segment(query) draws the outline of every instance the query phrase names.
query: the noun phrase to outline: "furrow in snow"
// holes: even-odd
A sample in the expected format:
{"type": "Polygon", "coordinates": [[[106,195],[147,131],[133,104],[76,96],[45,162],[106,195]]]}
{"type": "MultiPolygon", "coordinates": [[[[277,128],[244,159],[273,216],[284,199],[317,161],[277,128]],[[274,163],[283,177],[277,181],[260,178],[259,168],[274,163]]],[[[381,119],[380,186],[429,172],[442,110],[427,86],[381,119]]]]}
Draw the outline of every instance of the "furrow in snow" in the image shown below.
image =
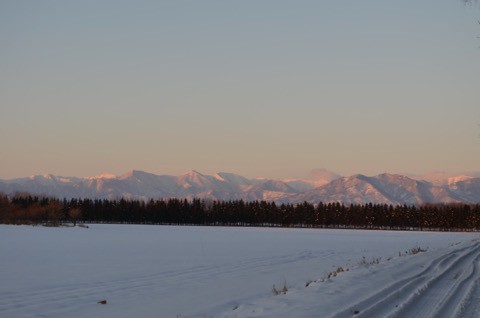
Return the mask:
{"type": "Polygon", "coordinates": [[[464,298],[462,300],[457,309],[455,317],[470,318],[474,318],[478,317],[480,309],[479,306],[478,301],[480,298],[480,272],[478,267],[480,267],[480,262],[478,261],[474,264],[476,272],[476,279],[473,280],[469,286],[464,298]]]}
{"type": "Polygon", "coordinates": [[[477,243],[472,246],[470,251],[461,255],[443,271],[439,273],[432,273],[434,276],[425,284],[419,287],[418,291],[413,294],[406,303],[399,306],[399,310],[394,313],[391,317],[451,317],[451,315],[444,315],[444,313],[436,311],[443,301],[449,300],[449,297],[454,297],[455,293],[460,293],[460,290],[458,290],[456,281],[469,267],[473,266],[474,262],[479,255],[480,251],[479,244],[477,243]]]}
{"type": "Polygon", "coordinates": [[[462,272],[457,273],[454,277],[454,282],[452,288],[445,293],[445,297],[439,301],[433,312],[433,317],[460,317],[461,308],[471,292],[474,283],[479,277],[478,265],[480,258],[480,253],[478,253],[472,264],[467,266],[467,268],[462,272]]]}
{"type": "MultiPolygon", "coordinates": [[[[458,267],[464,265],[478,254],[479,242],[474,245],[462,248],[443,255],[433,260],[425,269],[418,273],[397,281],[385,288],[355,304],[351,305],[343,310],[332,315],[333,318],[351,317],[355,310],[359,311],[357,317],[384,317],[392,314],[395,316],[399,313],[404,311],[408,308],[417,308],[413,304],[420,295],[433,284],[438,284],[437,281],[443,279],[453,272],[458,271],[458,267]]],[[[399,315],[405,317],[410,315],[399,315]]]]}

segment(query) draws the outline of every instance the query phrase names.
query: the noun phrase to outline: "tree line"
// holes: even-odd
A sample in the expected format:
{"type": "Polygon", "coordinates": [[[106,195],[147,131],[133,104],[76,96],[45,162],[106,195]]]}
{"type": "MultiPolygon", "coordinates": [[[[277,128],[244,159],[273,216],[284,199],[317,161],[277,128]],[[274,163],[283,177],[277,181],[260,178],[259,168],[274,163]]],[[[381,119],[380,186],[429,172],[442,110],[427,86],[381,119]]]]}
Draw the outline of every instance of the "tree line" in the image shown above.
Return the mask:
{"type": "Polygon", "coordinates": [[[274,202],[260,201],[247,202],[242,200],[224,201],[212,201],[196,199],[190,200],[173,198],[165,200],[153,200],[147,201],[122,199],[116,200],[68,199],[60,199],[27,195],[9,197],[5,195],[0,195],[0,223],[9,224],[40,224],[57,225],[68,222],[95,223],[154,224],[185,225],[234,226],[292,227],[367,229],[406,230],[476,231],[480,229],[480,205],[456,204],[427,204],[420,206],[409,205],[365,204],[344,205],[339,203],[321,203],[278,204],[274,202]]]}

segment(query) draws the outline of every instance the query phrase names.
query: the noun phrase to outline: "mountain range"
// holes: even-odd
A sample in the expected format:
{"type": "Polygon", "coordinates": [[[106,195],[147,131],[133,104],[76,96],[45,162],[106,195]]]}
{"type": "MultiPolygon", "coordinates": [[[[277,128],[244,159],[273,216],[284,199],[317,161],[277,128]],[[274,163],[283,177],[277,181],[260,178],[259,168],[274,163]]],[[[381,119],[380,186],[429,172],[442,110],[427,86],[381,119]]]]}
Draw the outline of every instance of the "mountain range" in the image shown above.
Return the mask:
{"type": "Polygon", "coordinates": [[[363,204],[368,203],[417,205],[427,203],[480,203],[480,178],[471,176],[448,176],[436,174],[432,177],[414,178],[402,175],[385,173],[374,176],[356,175],[344,177],[323,169],[313,170],[308,179],[250,179],[236,174],[223,172],[208,176],[194,170],[180,176],[160,175],[134,170],[120,176],[104,175],[84,178],[55,176],[50,174],[7,180],[0,180],[0,191],[8,195],[14,195],[18,193],[26,193],[64,198],[116,199],[121,198],[145,200],[176,197],[190,199],[196,198],[216,200],[235,200],[242,199],[248,201],[261,200],[274,201],[278,203],[323,202],[338,202],[346,204],[363,204]]]}

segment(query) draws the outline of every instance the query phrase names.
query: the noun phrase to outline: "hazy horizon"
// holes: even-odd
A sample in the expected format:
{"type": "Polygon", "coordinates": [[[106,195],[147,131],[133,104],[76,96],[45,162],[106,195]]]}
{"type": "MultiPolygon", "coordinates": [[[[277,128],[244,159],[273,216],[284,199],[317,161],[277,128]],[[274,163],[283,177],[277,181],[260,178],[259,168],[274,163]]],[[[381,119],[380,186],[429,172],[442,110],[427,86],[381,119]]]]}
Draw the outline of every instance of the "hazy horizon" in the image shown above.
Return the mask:
{"type": "Polygon", "coordinates": [[[386,171],[370,174],[359,172],[352,174],[345,175],[323,168],[318,168],[305,171],[301,174],[293,176],[264,177],[263,175],[243,175],[234,171],[211,171],[207,172],[194,169],[186,170],[179,173],[155,172],[139,169],[133,169],[117,174],[106,172],[94,175],[61,175],[53,173],[39,173],[11,178],[0,178],[0,180],[10,180],[26,178],[37,176],[44,176],[53,175],[57,177],[68,177],[80,178],[121,177],[129,174],[135,171],[138,171],[161,176],[167,175],[172,176],[181,176],[193,172],[197,172],[203,175],[208,175],[213,176],[219,173],[230,173],[251,179],[262,179],[295,180],[317,180],[326,179],[336,174],[339,177],[350,177],[354,175],[364,175],[369,177],[373,177],[384,173],[402,175],[415,179],[436,179],[463,176],[467,176],[476,178],[480,176],[480,171],[460,171],[454,172],[450,171],[427,171],[421,174],[402,172],[386,171]]]}
{"type": "Polygon", "coordinates": [[[322,167],[345,176],[355,174],[376,175],[383,172],[420,175],[433,171],[445,171],[455,174],[480,171],[480,112],[478,91],[480,82],[480,9],[478,5],[465,6],[458,0],[396,1],[291,1],[231,2],[207,1],[57,1],[25,2],[5,0],[0,3],[0,140],[0,180],[50,173],[57,175],[86,177],[106,173],[118,175],[136,169],[158,174],[179,175],[193,169],[206,174],[224,171],[249,177],[282,178],[301,178],[313,169],[322,167]]]}

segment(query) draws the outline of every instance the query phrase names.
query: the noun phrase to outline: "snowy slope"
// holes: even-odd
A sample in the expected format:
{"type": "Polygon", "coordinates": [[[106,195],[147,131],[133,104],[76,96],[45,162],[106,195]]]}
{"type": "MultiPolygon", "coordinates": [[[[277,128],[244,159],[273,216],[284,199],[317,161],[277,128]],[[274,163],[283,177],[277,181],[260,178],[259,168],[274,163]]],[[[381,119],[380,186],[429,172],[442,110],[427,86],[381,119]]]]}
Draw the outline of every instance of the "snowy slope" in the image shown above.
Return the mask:
{"type": "Polygon", "coordinates": [[[480,178],[471,178],[467,180],[464,180],[449,184],[449,189],[459,196],[463,198],[463,200],[470,202],[480,202],[480,178]]]}
{"type": "Polygon", "coordinates": [[[11,180],[4,180],[0,181],[0,192],[3,192],[7,194],[13,194],[17,192],[25,192],[58,197],[70,197],[71,194],[79,192],[79,188],[78,185],[84,180],[79,178],[54,176],[50,174],[51,175],[41,175],[33,176],[11,180]]]}
{"type": "Polygon", "coordinates": [[[465,198],[445,187],[436,186],[428,182],[411,179],[405,176],[389,174],[383,174],[373,177],[369,177],[362,175],[356,175],[335,180],[325,185],[309,191],[287,198],[286,202],[301,202],[305,201],[313,203],[321,201],[324,202],[341,202],[345,204],[364,204],[370,202],[395,205],[400,204],[440,203],[451,202],[467,202],[465,198]]]}
{"type": "Polygon", "coordinates": [[[263,200],[292,203],[307,202],[316,203],[321,202],[341,202],[345,204],[379,203],[395,204],[450,203],[450,202],[475,203],[480,202],[480,178],[462,176],[446,178],[444,183],[413,179],[402,175],[386,174],[369,177],[360,174],[342,178],[337,175],[324,170],[315,170],[310,179],[286,179],[282,180],[250,179],[230,173],[218,173],[212,176],[195,171],[191,171],[180,176],[158,175],[136,170],[134,170],[121,176],[103,175],[87,178],[63,177],[48,175],[10,180],[0,180],[0,191],[10,195],[21,192],[65,198],[101,198],[116,199],[121,197],[142,200],[177,197],[190,199],[195,198],[218,200],[263,200]]]}
{"type": "Polygon", "coordinates": [[[285,182],[273,180],[269,180],[262,183],[254,185],[246,189],[242,199],[249,201],[259,200],[274,201],[287,195],[291,194],[298,193],[298,191],[285,182]]]}
{"type": "Polygon", "coordinates": [[[315,169],[310,172],[308,177],[303,179],[282,179],[282,181],[286,183],[293,188],[300,192],[304,192],[312,189],[318,187],[322,186],[342,177],[334,172],[329,171],[325,169],[315,169]]]}
{"type": "Polygon", "coordinates": [[[451,173],[443,172],[432,172],[425,175],[418,177],[418,179],[421,179],[432,183],[436,185],[440,185],[440,186],[452,184],[461,181],[465,181],[474,178],[476,174],[474,173],[473,172],[472,176],[461,174],[463,175],[456,175],[451,173]]]}

